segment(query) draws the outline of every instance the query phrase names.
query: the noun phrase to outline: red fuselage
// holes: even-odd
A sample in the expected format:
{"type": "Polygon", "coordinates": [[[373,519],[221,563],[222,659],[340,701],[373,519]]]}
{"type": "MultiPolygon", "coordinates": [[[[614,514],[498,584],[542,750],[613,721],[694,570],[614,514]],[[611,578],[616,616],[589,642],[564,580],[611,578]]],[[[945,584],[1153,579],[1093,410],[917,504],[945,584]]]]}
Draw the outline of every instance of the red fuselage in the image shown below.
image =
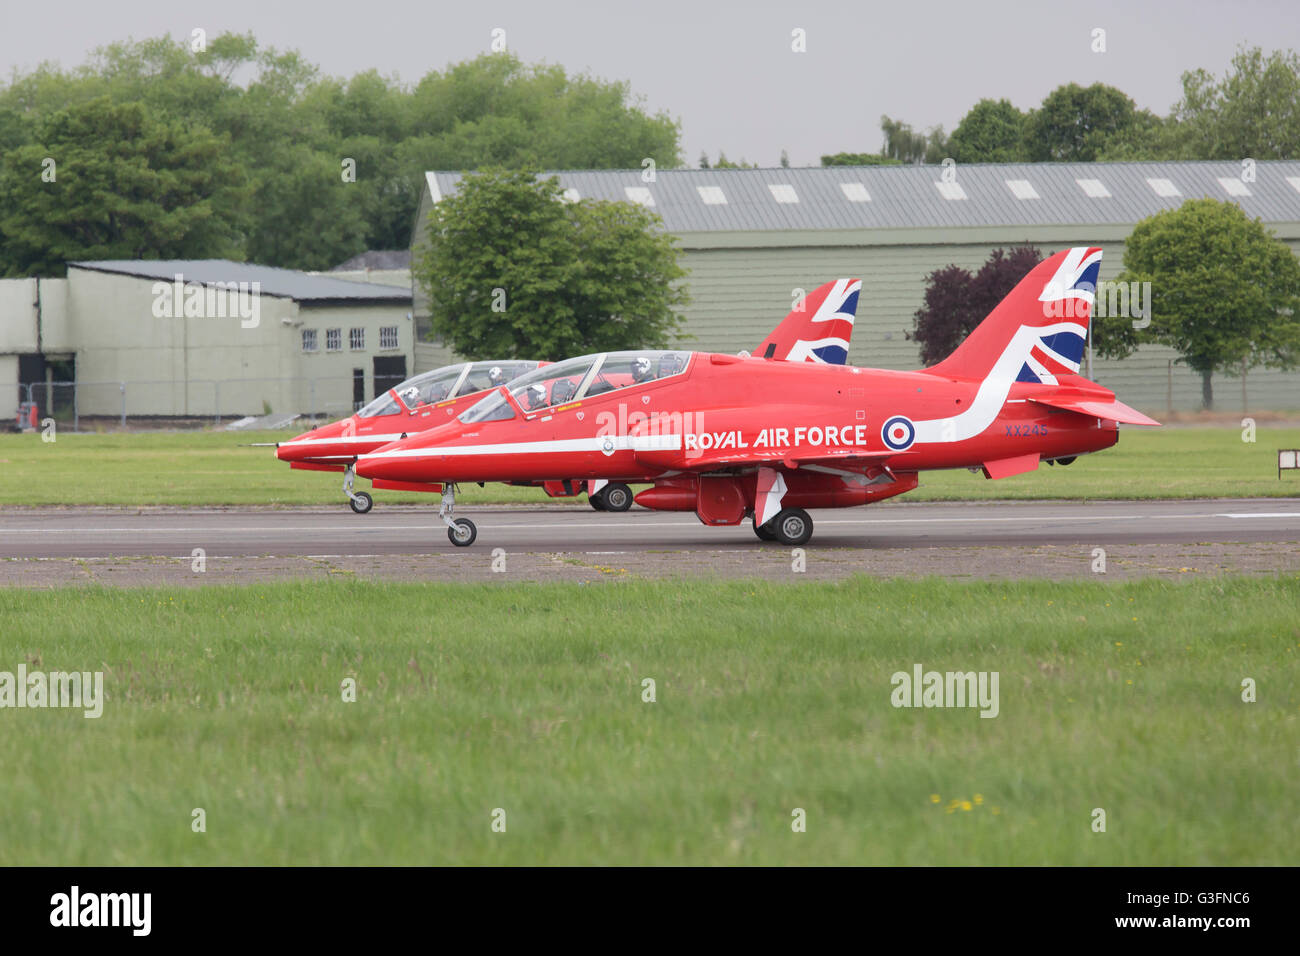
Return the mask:
{"type": "MultiPolygon", "coordinates": [[[[985,468],[992,478],[1033,469],[1040,460],[1063,458],[1107,448],[1117,441],[1116,423],[1036,403],[1047,386],[1013,381],[1000,385],[912,372],[776,362],[696,352],[684,372],[671,378],[630,385],[563,405],[528,413],[511,401],[511,418],[467,424],[454,420],[360,458],[356,473],[366,477],[416,482],[527,481],[568,478],[595,478],[660,484],[637,498],[649,507],[684,507],[696,479],[721,474],[735,475],[745,496],[753,496],[753,472],[760,467],[779,468],[803,507],[843,506],[899,493],[914,487],[916,471],[962,467],[985,468]],[[906,420],[887,433],[885,425],[900,417],[906,420]]],[[[1075,386],[1111,394],[1079,378],[1075,386]]]]}

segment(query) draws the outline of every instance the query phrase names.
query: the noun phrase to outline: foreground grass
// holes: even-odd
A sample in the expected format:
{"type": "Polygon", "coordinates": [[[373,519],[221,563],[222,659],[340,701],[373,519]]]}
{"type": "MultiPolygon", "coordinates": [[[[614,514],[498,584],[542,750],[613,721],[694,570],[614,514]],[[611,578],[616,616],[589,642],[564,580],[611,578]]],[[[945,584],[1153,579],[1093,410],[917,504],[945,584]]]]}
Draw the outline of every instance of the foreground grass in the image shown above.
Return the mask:
{"type": "Polygon", "coordinates": [[[836,584],[622,582],[599,585],[390,585],[343,581],[186,590],[0,591],[0,668],[105,669],[108,700],[98,721],[68,711],[0,710],[5,813],[0,814],[0,864],[737,863],[788,864],[1294,864],[1300,829],[1296,816],[1300,578],[1163,583],[969,583],[857,580],[836,584]],[[983,720],[971,709],[894,709],[890,677],[918,662],[927,669],[1000,672],[1000,716],[983,720]],[[1257,681],[1258,703],[1241,701],[1244,677],[1257,681]],[[191,832],[193,808],[206,810],[207,832],[191,832]],[[343,703],[340,685],[355,677],[358,701],[343,703]],[[1091,831],[1093,808],[1107,811],[1106,833],[1091,831]],[[506,810],[507,832],[491,832],[493,809],[506,810]],[[806,810],[807,832],[791,832],[793,809],[806,810]],[[657,702],[642,702],[644,678],[656,681],[657,702]]]}
{"type": "MultiPolygon", "coordinates": [[[[167,505],[312,504],[345,506],[339,474],[292,470],[274,458],[273,449],[246,447],[250,442],[272,442],[286,433],[235,434],[224,432],[86,435],[61,434],[54,443],[42,443],[38,435],[0,435],[0,462],[8,479],[0,488],[0,505],[167,505]]],[[[1256,443],[1243,443],[1239,427],[1124,429],[1117,447],[1081,458],[1069,467],[1043,467],[1033,473],[993,482],[963,470],[923,473],[920,488],[902,500],[1260,497],[1300,495],[1300,472],[1277,479],[1276,448],[1300,446],[1300,429],[1259,427],[1256,443]]],[[[463,486],[464,504],[552,502],[539,489],[463,486]]],[[[377,504],[402,502],[437,505],[431,495],[377,492],[377,504]]],[[[586,508],[585,495],[566,501],[586,508]]]]}

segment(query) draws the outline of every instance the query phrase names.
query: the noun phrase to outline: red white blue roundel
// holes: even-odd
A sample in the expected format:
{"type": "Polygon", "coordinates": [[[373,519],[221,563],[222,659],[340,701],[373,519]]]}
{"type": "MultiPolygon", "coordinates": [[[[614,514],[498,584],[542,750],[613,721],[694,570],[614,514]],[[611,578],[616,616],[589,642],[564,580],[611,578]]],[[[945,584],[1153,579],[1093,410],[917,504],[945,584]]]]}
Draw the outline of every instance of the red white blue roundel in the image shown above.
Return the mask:
{"type": "Polygon", "coordinates": [[[910,447],[915,439],[915,428],[912,422],[905,416],[898,415],[890,418],[882,425],[881,436],[886,447],[894,451],[903,451],[910,447]]]}

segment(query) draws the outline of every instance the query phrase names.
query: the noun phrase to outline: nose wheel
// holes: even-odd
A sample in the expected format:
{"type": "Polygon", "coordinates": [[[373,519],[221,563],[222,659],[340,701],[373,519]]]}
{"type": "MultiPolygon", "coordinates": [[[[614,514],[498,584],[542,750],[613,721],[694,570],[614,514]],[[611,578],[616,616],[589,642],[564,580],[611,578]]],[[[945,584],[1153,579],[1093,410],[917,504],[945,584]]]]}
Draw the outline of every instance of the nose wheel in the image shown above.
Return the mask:
{"type": "Polygon", "coordinates": [[[475,541],[477,533],[475,524],[467,518],[454,518],[455,494],[455,484],[445,484],[438,516],[448,528],[448,538],[453,545],[459,547],[468,547],[475,541]]]}
{"type": "Polygon", "coordinates": [[[353,486],[355,474],[355,463],[346,466],[343,487],[343,491],[348,498],[351,509],[358,514],[366,514],[373,508],[373,499],[371,495],[365,492],[353,492],[353,486]]]}
{"type": "Polygon", "coordinates": [[[476,527],[472,521],[466,518],[454,519],[448,530],[448,537],[452,544],[459,547],[467,547],[473,543],[477,535],[476,527]]]}

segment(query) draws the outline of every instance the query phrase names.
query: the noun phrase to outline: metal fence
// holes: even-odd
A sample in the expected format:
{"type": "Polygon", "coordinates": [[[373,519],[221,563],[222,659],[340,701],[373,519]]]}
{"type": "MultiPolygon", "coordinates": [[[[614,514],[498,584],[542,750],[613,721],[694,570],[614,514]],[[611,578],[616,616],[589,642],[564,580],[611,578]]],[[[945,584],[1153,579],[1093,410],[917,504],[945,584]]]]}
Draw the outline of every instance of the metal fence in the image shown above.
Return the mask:
{"type": "Polygon", "coordinates": [[[340,418],[350,414],[365,403],[353,401],[354,382],[350,376],[312,379],[278,378],[229,380],[71,381],[36,382],[19,386],[19,402],[35,403],[41,418],[51,417],[63,424],[70,423],[73,431],[79,430],[82,419],[115,420],[124,428],[131,419],[166,419],[220,422],[228,420],[274,413],[296,413],[309,418],[340,418]]]}

